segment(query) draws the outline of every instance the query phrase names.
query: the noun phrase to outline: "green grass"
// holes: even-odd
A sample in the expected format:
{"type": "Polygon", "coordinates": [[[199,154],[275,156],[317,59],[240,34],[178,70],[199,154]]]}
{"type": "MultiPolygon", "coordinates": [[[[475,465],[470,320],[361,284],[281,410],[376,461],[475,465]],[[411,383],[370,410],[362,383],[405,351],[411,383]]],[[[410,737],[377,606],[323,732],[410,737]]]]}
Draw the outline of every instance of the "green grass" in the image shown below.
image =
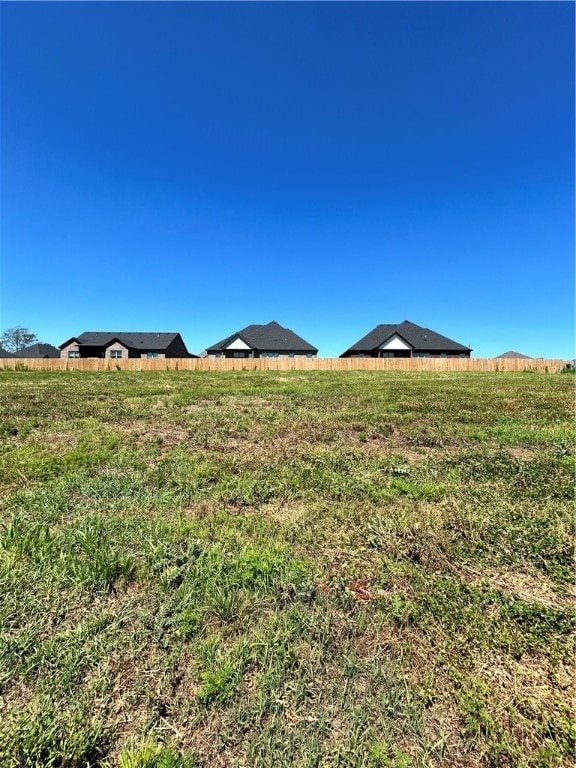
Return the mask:
{"type": "Polygon", "coordinates": [[[438,766],[549,768],[573,765],[574,479],[573,377],[523,374],[289,373],[49,373],[0,371],[0,765],[9,768],[202,768],[219,765],[256,768],[418,768],[438,766]]]}

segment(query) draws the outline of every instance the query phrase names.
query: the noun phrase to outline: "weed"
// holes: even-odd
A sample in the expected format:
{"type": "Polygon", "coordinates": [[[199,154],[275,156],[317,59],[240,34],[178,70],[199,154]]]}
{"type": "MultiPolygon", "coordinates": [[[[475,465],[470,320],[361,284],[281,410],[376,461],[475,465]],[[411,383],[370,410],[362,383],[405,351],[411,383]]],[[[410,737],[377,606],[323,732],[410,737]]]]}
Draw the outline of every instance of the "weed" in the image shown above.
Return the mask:
{"type": "Polygon", "coordinates": [[[135,567],[132,555],[117,553],[110,543],[102,518],[88,518],[79,526],[70,530],[66,538],[64,551],[66,556],[64,570],[65,581],[69,581],[82,588],[92,591],[109,591],[118,579],[129,580],[134,574],[135,567]]]}
{"type": "Polygon", "coordinates": [[[227,653],[222,652],[221,648],[212,642],[206,645],[205,661],[207,666],[200,674],[201,686],[197,694],[198,701],[204,706],[225,704],[235,695],[240,685],[247,660],[247,646],[245,642],[241,641],[227,653]]]}
{"type": "Polygon", "coordinates": [[[42,698],[34,705],[17,715],[8,716],[0,726],[0,755],[6,768],[31,768],[59,766],[70,768],[82,768],[89,765],[98,765],[106,753],[106,744],[101,723],[91,721],[89,714],[79,709],[58,708],[49,698],[42,698]]]}
{"type": "Polygon", "coordinates": [[[196,759],[193,753],[189,751],[181,753],[172,748],[150,742],[146,742],[139,745],[132,745],[125,748],[119,758],[119,768],[198,768],[199,764],[196,759]]]}

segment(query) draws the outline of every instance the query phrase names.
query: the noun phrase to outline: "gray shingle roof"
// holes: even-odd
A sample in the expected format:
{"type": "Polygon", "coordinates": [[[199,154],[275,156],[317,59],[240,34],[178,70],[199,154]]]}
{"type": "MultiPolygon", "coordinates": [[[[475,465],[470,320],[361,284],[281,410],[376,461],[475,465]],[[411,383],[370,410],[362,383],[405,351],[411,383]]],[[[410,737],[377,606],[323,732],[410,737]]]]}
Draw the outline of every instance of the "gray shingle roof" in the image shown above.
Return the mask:
{"type": "Polygon", "coordinates": [[[0,347],[0,358],[11,358],[15,356],[14,353],[8,351],[0,347]]]}
{"type": "Polygon", "coordinates": [[[531,357],[514,351],[508,351],[495,357],[495,359],[532,359],[531,357]]]}
{"type": "Polygon", "coordinates": [[[23,358],[60,358],[60,350],[52,345],[44,343],[36,343],[20,350],[14,354],[14,357],[23,358]]]}
{"type": "Polygon", "coordinates": [[[253,350],[286,352],[291,351],[301,351],[317,353],[318,350],[291,330],[283,327],[274,321],[261,325],[253,324],[233,334],[219,342],[207,348],[208,352],[224,350],[235,338],[239,337],[253,350]]]}
{"type": "Polygon", "coordinates": [[[421,327],[405,319],[401,324],[388,324],[378,325],[364,337],[343,353],[342,357],[351,352],[370,352],[377,349],[388,339],[396,333],[409,344],[416,352],[425,351],[468,352],[472,350],[430,329],[421,327]]]}
{"type": "Polygon", "coordinates": [[[72,340],[76,340],[80,346],[101,347],[108,346],[112,341],[117,340],[128,348],[148,350],[164,350],[180,335],[176,333],[123,332],[122,332],[113,331],[115,332],[84,332],[79,336],[65,342],[59,348],[66,346],[72,340]]]}

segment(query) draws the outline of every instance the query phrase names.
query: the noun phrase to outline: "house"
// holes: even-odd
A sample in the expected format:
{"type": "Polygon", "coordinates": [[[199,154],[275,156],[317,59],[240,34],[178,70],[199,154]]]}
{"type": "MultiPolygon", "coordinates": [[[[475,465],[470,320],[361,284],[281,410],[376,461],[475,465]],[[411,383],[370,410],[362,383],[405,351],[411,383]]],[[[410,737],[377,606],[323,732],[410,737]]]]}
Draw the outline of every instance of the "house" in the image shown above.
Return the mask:
{"type": "Polygon", "coordinates": [[[283,327],[274,321],[263,325],[250,325],[243,329],[234,333],[206,350],[206,355],[210,358],[244,358],[289,357],[316,357],[318,350],[291,330],[283,327]]]}
{"type": "Polygon", "coordinates": [[[12,358],[15,356],[14,353],[8,351],[0,347],[0,358],[12,358]]]}
{"type": "Polygon", "coordinates": [[[60,357],[68,358],[189,358],[198,356],[189,353],[182,338],[179,333],[118,332],[84,332],[80,336],[71,338],[60,345],[60,357]]]}
{"type": "Polygon", "coordinates": [[[33,359],[60,358],[60,350],[52,345],[44,343],[36,343],[20,350],[13,355],[14,357],[19,358],[33,359]]]}
{"type": "Polygon", "coordinates": [[[495,357],[494,359],[532,359],[531,357],[515,351],[508,351],[495,357]]]}
{"type": "Polygon", "coordinates": [[[343,353],[340,357],[376,357],[380,358],[411,357],[453,357],[469,358],[472,350],[430,329],[421,327],[405,319],[401,324],[378,325],[365,336],[343,353]]]}

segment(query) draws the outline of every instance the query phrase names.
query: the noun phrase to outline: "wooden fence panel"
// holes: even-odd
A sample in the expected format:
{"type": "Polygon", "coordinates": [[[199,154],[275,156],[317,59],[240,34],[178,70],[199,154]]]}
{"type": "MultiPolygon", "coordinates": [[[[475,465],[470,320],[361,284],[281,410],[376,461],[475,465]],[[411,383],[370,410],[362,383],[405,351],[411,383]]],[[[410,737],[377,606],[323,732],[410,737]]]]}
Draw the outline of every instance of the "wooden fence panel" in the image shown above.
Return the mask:
{"type": "Polygon", "coordinates": [[[438,373],[455,372],[521,372],[556,373],[565,365],[561,359],[518,359],[452,358],[296,358],[234,358],[230,359],[188,358],[184,359],[170,358],[134,358],[114,359],[92,358],[31,359],[17,358],[0,358],[0,369],[9,370],[54,371],[154,371],[175,370],[198,371],[238,371],[247,370],[284,372],[293,371],[379,371],[434,372],[438,373]]]}

